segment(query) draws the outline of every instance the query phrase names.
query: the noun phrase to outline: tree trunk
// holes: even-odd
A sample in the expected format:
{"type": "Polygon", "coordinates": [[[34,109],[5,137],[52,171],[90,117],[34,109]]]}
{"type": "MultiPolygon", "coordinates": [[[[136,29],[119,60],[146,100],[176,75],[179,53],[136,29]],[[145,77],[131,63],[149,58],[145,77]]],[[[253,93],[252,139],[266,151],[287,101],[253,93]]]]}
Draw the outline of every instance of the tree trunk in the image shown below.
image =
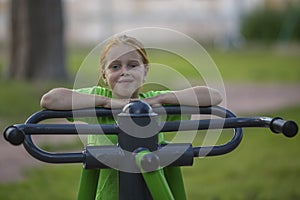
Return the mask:
{"type": "Polygon", "coordinates": [[[9,79],[17,79],[34,80],[38,79],[45,80],[65,80],[67,77],[65,66],[65,55],[63,29],[63,9],[61,0],[11,0],[11,29],[10,52],[10,60],[9,65],[6,71],[6,74],[9,79]]]}

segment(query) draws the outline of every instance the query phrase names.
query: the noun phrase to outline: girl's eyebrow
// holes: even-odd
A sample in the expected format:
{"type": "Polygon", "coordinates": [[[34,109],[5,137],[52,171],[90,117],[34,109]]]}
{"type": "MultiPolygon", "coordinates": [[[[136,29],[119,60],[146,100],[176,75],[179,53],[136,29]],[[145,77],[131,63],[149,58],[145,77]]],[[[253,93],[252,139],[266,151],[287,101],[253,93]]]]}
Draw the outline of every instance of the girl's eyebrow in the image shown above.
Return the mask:
{"type": "Polygon", "coordinates": [[[140,60],[136,59],[131,59],[133,60],[129,60],[129,62],[140,62],[140,60]]]}
{"type": "MultiPolygon", "coordinates": [[[[112,61],[111,60],[110,64],[121,63],[122,61],[117,59],[112,61]]],[[[128,62],[140,62],[140,60],[138,59],[132,59],[128,60],[128,62]]]]}
{"type": "Polygon", "coordinates": [[[112,64],[118,63],[122,62],[118,60],[114,60],[112,61],[108,64],[112,64]]]}

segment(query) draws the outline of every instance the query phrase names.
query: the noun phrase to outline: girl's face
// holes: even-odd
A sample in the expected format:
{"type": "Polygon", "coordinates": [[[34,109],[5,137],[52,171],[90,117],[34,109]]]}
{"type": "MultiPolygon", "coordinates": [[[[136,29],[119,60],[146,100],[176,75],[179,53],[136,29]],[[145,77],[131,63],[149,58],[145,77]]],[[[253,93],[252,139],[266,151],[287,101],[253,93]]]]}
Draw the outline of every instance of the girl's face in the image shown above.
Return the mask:
{"type": "Polygon", "coordinates": [[[149,69],[149,67],[143,64],[142,57],[134,47],[124,44],[120,44],[118,45],[114,45],[110,48],[105,56],[106,60],[104,68],[102,75],[103,76],[103,80],[107,81],[108,85],[112,90],[113,96],[116,98],[138,98],[139,89],[142,85],[145,79],[149,69]]]}

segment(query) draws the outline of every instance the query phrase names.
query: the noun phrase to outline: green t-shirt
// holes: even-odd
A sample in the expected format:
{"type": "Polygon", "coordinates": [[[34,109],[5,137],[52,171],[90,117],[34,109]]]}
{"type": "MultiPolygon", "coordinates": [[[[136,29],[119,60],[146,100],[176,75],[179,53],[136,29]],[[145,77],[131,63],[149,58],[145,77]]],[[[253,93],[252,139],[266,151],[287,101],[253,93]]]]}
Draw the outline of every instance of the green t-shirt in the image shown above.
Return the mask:
{"type": "MultiPolygon", "coordinates": [[[[117,170],[111,169],[102,169],[98,172],[83,169],[82,173],[78,199],[84,199],[86,200],[88,196],[94,196],[91,194],[86,194],[86,191],[91,191],[91,187],[96,187],[96,200],[118,200],[118,175],[117,170]],[[94,183],[97,179],[91,176],[98,176],[99,173],[98,183],[94,183]]],[[[89,135],[88,138],[88,145],[109,145],[117,143],[117,135],[89,135]]],[[[76,90],[78,92],[88,94],[94,94],[112,98],[112,94],[111,90],[98,86],[94,86],[96,87],[84,88],[76,90]]],[[[112,117],[102,117],[97,119],[85,119],[84,121],[91,124],[99,123],[102,124],[111,124],[116,123],[112,117]]],[[[139,99],[149,98],[157,95],[172,92],[170,91],[150,91],[148,92],[139,94],[139,99]]],[[[181,116],[168,116],[167,121],[179,120],[181,116]]],[[[163,138],[163,134],[159,134],[159,141],[162,142],[163,138]]]]}

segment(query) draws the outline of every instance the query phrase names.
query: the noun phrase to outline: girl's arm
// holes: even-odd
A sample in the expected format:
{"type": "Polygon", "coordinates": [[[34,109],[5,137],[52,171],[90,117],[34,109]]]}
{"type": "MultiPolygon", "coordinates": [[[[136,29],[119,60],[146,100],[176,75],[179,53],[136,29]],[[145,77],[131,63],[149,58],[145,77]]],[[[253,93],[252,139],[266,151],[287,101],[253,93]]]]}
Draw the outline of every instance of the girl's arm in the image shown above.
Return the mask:
{"type": "Polygon", "coordinates": [[[220,93],[216,90],[208,87],[202,86],[197,86],[193,87],[164,94],[158,95],[153,97],[147,98],[144,100],[152,106],[159,106],[165,104],[183,105],[188,106],[210,106],[217,105],[222,102],[222,97],[220,93]]]}
{"type": "MultiPolygon", "coordinates": [[[[59,110],[66,110],[86,108],[96,107],[115,108],[121,108],[131,101],[128,99],[113,99],[98,95],[90,94],[85,94],[74,91],[70,89],[64,88],[56,88],[51,90],[42,97],[40,103],[41,107],[46,109],[59,110]]],[[[222,102],[222,98],[220,94],[217,90],[208,87],[200,86],[189,88],[169,93],[163,94],[148,98],[143,99],[152,106],[160,106],[164,104],[184,105],[193,106],[207,106],[216,105],[222,102]]]]}
{"type": "Polygon", "coordinates": [[[86,108],[90,108],[100,106],[98,107],[113,108],[120,108],[126,105],[131,100],[127,99],[113,99],[98,95],[90,94],[85,94],[74,91],[70,89],[64,88],[56,88],[51,90],[47,93],[42,96],[40,103],[41,107],[46,109],[59,110],[68,110],[86,108]]]}

